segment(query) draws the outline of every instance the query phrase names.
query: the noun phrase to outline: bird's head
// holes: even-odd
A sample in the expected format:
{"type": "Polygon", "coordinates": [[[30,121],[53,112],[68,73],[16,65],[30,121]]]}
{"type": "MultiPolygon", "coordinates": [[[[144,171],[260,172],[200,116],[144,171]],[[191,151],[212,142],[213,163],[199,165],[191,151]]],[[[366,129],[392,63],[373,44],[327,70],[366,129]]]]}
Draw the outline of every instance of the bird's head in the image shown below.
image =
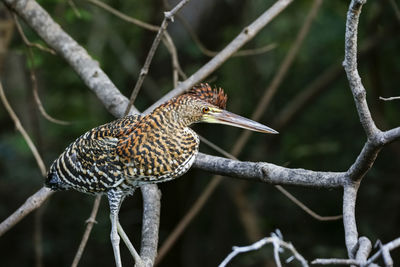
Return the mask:
{"type": "Polygon", "coordinates": [[[184,116],[184,121],[188,121],[188,124],[200,122],[223,124],[229,125],[263,133],[278,134],[278,132],[269,127],[254,121],[235,114],[225,110],[227,100],[227,96],[221,88],[219,90],[215,89],[214,90],[207,84],[201,84],[194,87],[189,91],[178,97],[179,107],[178,113],[184,116]]]}

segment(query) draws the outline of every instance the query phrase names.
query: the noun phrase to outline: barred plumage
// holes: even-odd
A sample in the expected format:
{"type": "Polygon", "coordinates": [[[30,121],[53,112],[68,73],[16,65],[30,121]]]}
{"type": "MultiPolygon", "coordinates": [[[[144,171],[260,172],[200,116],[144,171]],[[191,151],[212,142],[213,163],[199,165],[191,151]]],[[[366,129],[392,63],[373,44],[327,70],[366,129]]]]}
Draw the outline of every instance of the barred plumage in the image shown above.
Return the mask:
{"type": "Polygon", "coordinates": [[[117,230],[119,208],[125,196],[133,193],[136,187],[146,183],[157,183],[176,178],[182,175],[192,166],[199,147],[199,139],[196,133],[188,127],[192,124],[198,122],[219,123],[267,133],[278,133],[270,128],[224,110],[226,105],[227,98],[222,89],[214,90],[207,84],[202,84],[193,88],[189,91],[161,105],[148,115],[144,116],[128,116],[103,125],[88,131],[67,147],[63,153],[52,164],[45,183],[49,187],[54,190],[74,189],[88,194],[106,194],[109,200],[112,226],[111,238],[117,267],[121,265],[119,246],[119,237],[117,230]]]}

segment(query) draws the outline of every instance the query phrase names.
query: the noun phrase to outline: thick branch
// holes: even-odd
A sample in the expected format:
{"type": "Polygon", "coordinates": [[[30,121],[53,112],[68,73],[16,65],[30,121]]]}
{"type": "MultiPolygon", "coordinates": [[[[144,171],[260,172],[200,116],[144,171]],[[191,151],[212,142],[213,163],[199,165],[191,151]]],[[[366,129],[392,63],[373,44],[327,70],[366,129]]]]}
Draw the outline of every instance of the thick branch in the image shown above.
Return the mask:
{"type": "Polygon", "coordinates": [[[345,173],[343,172],[327,172],[313,171],[302,169],[292,169],[283,167],[269,163],[263,162],[245,162],[218,157],[199,153],[193,166],[217,174],[239,178],[253,181],[264,182],[274,184],[296,185],[312,187],[322,187],[331,188],[340,187],[346,184],[345,173]]]}
{"type": "Polygon", "coordinates": [[[385,143],[386,144],[399,140],[400,140],[400,127],[398,127],[393,129],[392,129],[385,132],[381,135],[382,139],[381,142],[385,143]]]}
{"type": "MultiPolygon", "coordinates": [[[[1,0],[12,9],[22,18],[26,21],[26,22],[46,43],[66,60],[89,88],[93,91],[102,102],[110,113],[117,117],[121,116],[128,102],[127,98],[123,96],[112,82],[99,66],[98,62],[92,59],[84,48],[81,46],[64,31],[36,1],[32,0],[1,0]]],[[[137,113],[136,109],[133,110],[137,113]]]]}
{"type": "Polygon", "coordinates": [[[160,216],[160,206],[161,192],[159,191],[157,186],[155,184],[141,187],[144,205],[143,206],[142,235],[142,243],[140,255],[142,259],[146,266],[153,266],[157,254],[157,250],[158,242],[158,235],[160,216]]]}
{"type": "Polygon", "coordinates": [[[366,99],[366,91],[361,81],[357,68],[357,42],[358,24],[362,6],[367,0],[352,0],[347,15],[345,39],[345,59],[343,63],[354,99],[361,124],[365,131],[368,139],[370,140],[380,132],[372,119],[366,99]]]}
{"type": "Polygon", "coordinates": [[[383,144],[376,145],[369,141],[367,141],[364,145],[364,146],[361,152],[358,156],[356,160],[349,169],[347,173],[350,178],[355,181],[360,181],[365,175],[371,167],[372,167],[379,152],[382,148],[383,144]]]}
{"type": "Polygon", "coordinates": [[[357,247],[358,234],[355,216],[355,207],[357,195],[359,184],[357,183],[353,183],[344,187],[343,202],[343,221],[345,233],[345,241],[348,252],[348,257],[354,260],[357,247]]]}

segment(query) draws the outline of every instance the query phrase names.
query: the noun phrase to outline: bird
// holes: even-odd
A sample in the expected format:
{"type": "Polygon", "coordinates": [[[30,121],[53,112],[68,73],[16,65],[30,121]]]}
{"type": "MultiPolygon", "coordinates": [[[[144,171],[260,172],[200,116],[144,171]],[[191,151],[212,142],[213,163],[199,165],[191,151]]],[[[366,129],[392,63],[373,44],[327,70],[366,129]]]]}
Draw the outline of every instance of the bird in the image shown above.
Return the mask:
{"type": "Polygon", "coordinates": [[[52,163],[45,180],[45,186],[53,190],[64,190],[73,189],[84,193],[96,195],[102,194],[107,196],[110,209],[111,231],[110,238],[117,267],[122,267],[119,246],[120,237],[117,231],[124,231],[119,223],[118,213],[122,203],[126,196],[132,195],[135,190],[142,185],[163,182],[175,179],[187,172],[194,162],[199,149],[199,136],[189,127],[194,124],[202,122],[224,124],[264,133],[277,134],[275,130],[262,124],[235,114],[226,110],[227,96],[222,88],[213,89],[206,83],[202,83],[160,105],[147,115],[129,115],[87,131],[68,146],[60,156],[52,163]]]}

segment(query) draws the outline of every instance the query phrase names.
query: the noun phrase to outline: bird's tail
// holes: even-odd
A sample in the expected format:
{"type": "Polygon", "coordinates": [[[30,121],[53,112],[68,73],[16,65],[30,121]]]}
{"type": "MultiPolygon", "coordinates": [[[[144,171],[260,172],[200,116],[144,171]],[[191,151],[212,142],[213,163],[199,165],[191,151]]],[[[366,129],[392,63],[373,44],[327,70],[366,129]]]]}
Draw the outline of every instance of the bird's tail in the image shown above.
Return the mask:
{"type": "Polygon", "coordinates": [[[54,165],[55,164],[53,164],[50,169],[45,180],[45,186],[51,189],[52,190],[64,190],[68,189],[65,183],[63,183],[59,177],[58,173],[54,165]]]}

